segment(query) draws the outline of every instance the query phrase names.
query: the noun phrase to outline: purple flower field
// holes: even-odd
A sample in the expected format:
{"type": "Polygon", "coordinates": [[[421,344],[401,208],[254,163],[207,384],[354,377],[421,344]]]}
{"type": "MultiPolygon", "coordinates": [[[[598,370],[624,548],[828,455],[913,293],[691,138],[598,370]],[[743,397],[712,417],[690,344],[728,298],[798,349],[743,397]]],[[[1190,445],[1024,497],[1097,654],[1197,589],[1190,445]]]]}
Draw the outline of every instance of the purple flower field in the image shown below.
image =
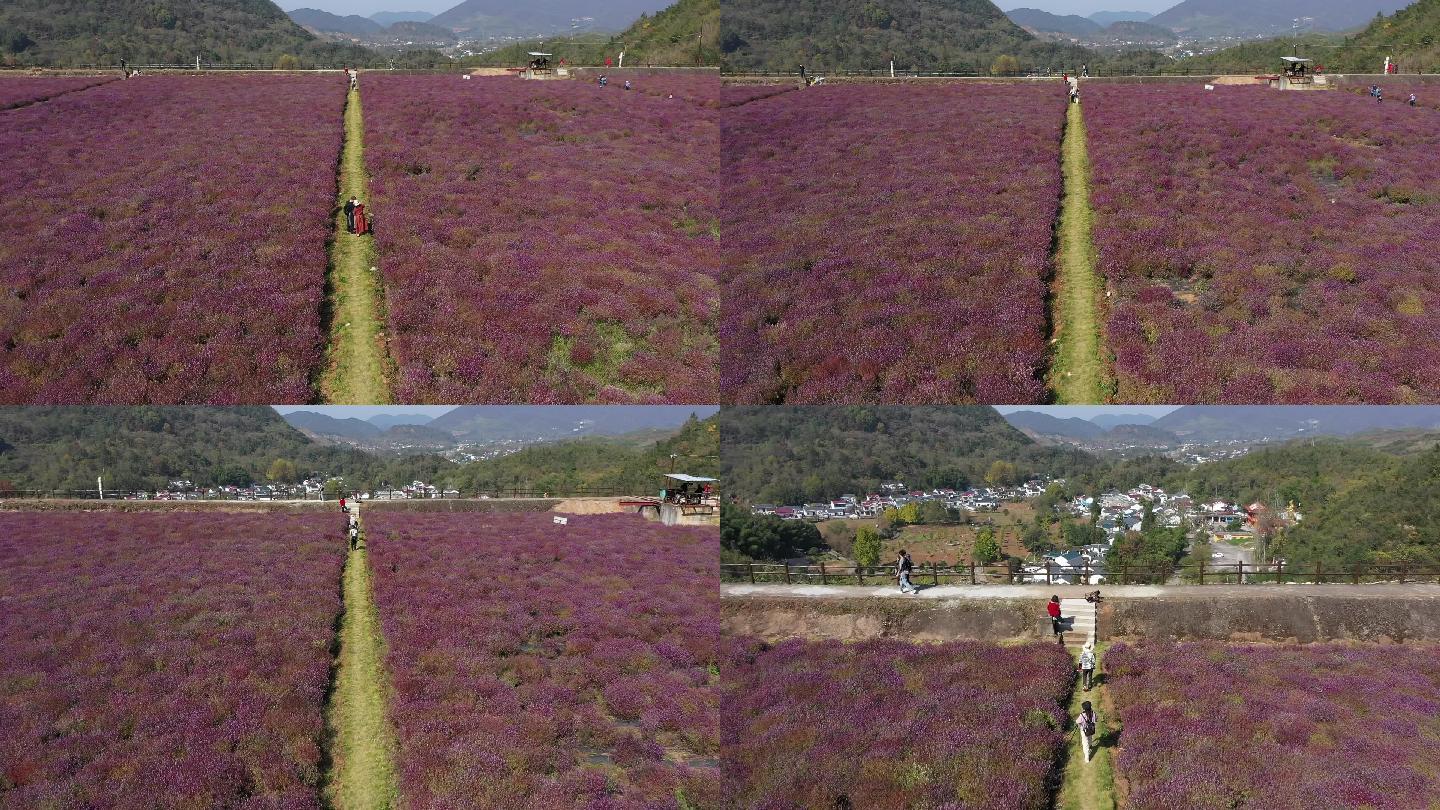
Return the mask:
{"type": "Polygon", "coordinates": [[[755,810],[831,810],[844,795],[856,809],[891,810],[925,807],[941,810],[1023,810],[1047,808],[1057,761],[1065,743],[1065,701],[1073,681],[1073,663],[1064,649],[1049,643],[1010,647],[967,641],[921,646],[888,639],[856,643],[787,641],[767,649],[756,643],[731,642],[730,669],[726,672],[721,720],[727,805],[755,810]]]}
{"type": "Polygon", "coordinates": [[[1440,120],[1434,112],[1350,93],[1282,93],[1261,88],[1097,85],[1084,93],[1099,268],[1115,293],[1106,329],[1119,383],[1117,402],[1278,403],[1434,401],[1440,394],[1440,284],[1432,247],[1440,238],[1440,169],[1433,158],[1440,145],[1440,120]]]}
{"type": "Polygon", "coordinates": [[[720,96],[722,106],[731,107],[774,96],[792,90],[799,89],[798,83],[780,84],[764,84],[747,83],[743,84],[726,84],[721,89],[720,96]]]}
{"type": "MultiPolygon", "coordinates": [[[[650,95],[668,99],[669,97],[705,107],[715,108],[721,106],[720,93],[721,88],[719,76],[710,74],[677,73],[673,74],[637,75],[631,79],[634,90],[650,95]]],[[[627,77],[619,77],[621,85],[627,77]]]]}
{"type": "Polygon", "coordinates": [[[0,253],[0,403],[86,404],[307,402],[315,397],[310,382],[324,361],[320,318],[341,136],[342,87],[326,78],[286,76],[146,77],[64,95],[51,101],[5,112],[0,134],[0,218],[6,233],[0,253]]]}
{"type": "Polygon", "coordinates": [[[48,99],[69,92],[112,81],[117,80],[115,75],[103,76],[0,78],[0,110],[48,99]]]}
{"type": "Polygon", "coordinates": [[[822,86],[754,101],[728,110],[723,125],[722,201],[728,279],[722,306],[722,389],[725,401],[742,404],[888,402],[892,403],[1035,402],[1045,398],[1046,303],[1052,233],[1061,194],[1060,139],[1067,106],[1057,84],[1053,86],[944,85],[822,86]]]}
{"type": "Polygon", "coordinates": [[[298,517],[217,513],[124,514],[120,513],[0,513],[0,808],[143,807],[319,808],[323,709],[329,673],[332,624],[341,607],[337,587],[344,551],[331,515],[298,517]]]}
{"type": "Polygon", "coordinates": [[[713,529],[665,527],[631,515],[571,516],[569,526],[554,525],[551,513],[391,513],[372,509],[366,518],[376,599],[388,648],[387,666],[395,682],[390,713],[398,731],[402,799],[411,807],[526,807],[636,810],[682,806],[709,808],[718,806],[718,627],[717,534],[713,529]]]}
{"type": "Polygon", "coordinates": [[[1138,810],[1185,808],[1282,807],[1286,808],[1357,807],[1392,810],[1427,807],[1440,790],[1440,648],[1405,646],[1246,646],[1212,643],[1114,645],[1105,656],[1108,684],[1123,723],[1118,767],[1129,788],[1129,807],[1138,810]]]}
{"type": "Polygon", "coordinates": [[[392,352],[400,368],[394,394],[404,402],[716,402],[717,235],[714,174],[719,137],[714,109],[589,82],[520,82],[502,77],[460,82],[446,76],[376,77],[365,82],[366,157],[387,297],[392,352]]]}

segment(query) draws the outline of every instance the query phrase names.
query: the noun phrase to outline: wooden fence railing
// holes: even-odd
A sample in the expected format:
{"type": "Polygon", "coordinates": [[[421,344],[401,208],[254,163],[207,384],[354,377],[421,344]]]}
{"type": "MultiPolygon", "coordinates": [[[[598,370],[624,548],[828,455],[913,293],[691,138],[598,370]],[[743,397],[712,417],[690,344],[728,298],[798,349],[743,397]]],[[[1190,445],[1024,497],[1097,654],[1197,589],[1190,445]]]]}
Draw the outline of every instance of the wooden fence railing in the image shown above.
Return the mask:
{"type": "MultiPolygon", "coordinates": [[[[1049,564],[1024,568],[1005,565],[944,564],[916,564],[909,578],[916,585],[1057,584],[1246,584],[1408,582],[1440,582],[1440,565],[1403,564],[1362,564],[1345,566],[1266,564],[1200,564],[1188,566],[1100,568],[1087,565],[1075,568],[1049,564]]],[[[865,566],[820,563],[816,564],[765,563],[726,563],[721,565],[721,581],[760,584],[880,585],[896,580],[896,566],[865,566]]]]}

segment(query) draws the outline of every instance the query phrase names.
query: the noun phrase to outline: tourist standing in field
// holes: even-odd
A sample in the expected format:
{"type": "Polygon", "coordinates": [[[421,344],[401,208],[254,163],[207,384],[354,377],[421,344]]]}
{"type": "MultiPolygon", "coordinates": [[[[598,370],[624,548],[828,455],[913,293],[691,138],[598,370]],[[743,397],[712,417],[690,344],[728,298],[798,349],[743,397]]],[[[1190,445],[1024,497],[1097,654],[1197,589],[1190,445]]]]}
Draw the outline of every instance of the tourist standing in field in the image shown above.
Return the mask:
{"type": "Polygon", "coordinates": [[[347,232],[351,233],[355,233],[355,210],[357,202],[357,198],[353,196],[345,203],[344,210],[347,226],[347,232]]]}
{"type": "Polygon", "coordinates": [[[1092,754],[1093,738],[1097,729],[1097,719],[1091,703],[1089,700],[1081,702],[1082,712],[1075,718],[1077,728],[1080,732],[1085,761],[1090,761],[1092,754]]]}
{"type": "Polygon", "coordinates": [[[1408,102],[1410,107],[1415,107],[1417,104],[1417,98],[1416,94],[1412,92],[1409,96],[1408,102]]]}
{"type": "Polygon", "coordinates": [[[918,590],[910,581],[910,574],[913,568],[913,563],[907,551],[903,549],[899,551],[899,557],[897,561],[897,579],[902,593],[918,594],[918,590]]]}
{"type": "Polygon", "coordinates": [[[358,547],[359,532],[358,525],[352,524],[349,530],[349,535],[350,549],[355,551],[358,547]]]}
{"type": "Polygon", "coordinates": [[[342,513],[348,513],[346,498],[342,495],[339,499],[339,503],[340,509],[342,513]]]}
{"type": "Polygon", "coordinates": [[[354,209],[354,228],[353,232],[357,235],[363,235],[369,232],[369,227],[365,212],[365,207],[363,203],[356,201],[354,209]]]}
{"type": "Polygon", "coordinates": [[[1061,612],[1060,599],[1059,595],[1053,595],[1047,605],[1047,612],[1051,620],[1053,632],[1057,637],[1061,635],[1063,628],[1061,612]]]}
{"type": "Polygon", "coordinates": [[[1079,657],[1078,667],[1084,691],[1090,691],[1093,677],[1096,666],[1096,656],[1093,642],[1087,642],[1083,647],[1079,657]]]}

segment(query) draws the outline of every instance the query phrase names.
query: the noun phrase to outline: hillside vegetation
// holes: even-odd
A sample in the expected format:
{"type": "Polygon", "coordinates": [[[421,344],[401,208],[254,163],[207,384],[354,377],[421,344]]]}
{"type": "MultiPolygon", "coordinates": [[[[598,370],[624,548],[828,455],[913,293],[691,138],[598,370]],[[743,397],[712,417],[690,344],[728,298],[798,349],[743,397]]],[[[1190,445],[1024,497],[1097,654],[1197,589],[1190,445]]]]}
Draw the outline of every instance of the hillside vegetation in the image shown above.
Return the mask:
{"type": "Polygon", "coordinates": [[[721,474],[726,491],[753,502],[799,503],[876,490],[881,482],[899,480],[913,487],[982,485],[997,460],[1013,466],[1004,477],[1017,480],[1035,474],[1068,475],[1095,468],[1097,459],[1073,447],[1041,447],[1009,424],[993,409],[983,406],[894,407],[888,406],[729,407],[720,413],[723,440],[721,474]]]}
{"type": "Polygon", "coordinates": [[[719,61],[720,0],[680,0],[673,5],[652,15],[643,16],[622,33],[611,36],[590,34],[571,37],[557,37],[519,43],[463,60],[466,65],[506,66],[521,65],[529,61],[529,51],[548,52],[573,64],[588,65],[603,64],[606,57],[614,58],[624,50],[626,66],[660,65],[667,66],[717,66],[719,61]]]}
{"type": "Polygon", "coordinates": [[[298,25],[270,0],[8,0],[0,5],[0,60],[13,65],[117,65],[122,58],[133,64],[158,63],[193,63],[197,56],[208,62],[251,62],[269,65],[286,54],[304,60],[363,61],[370,52],[354,46],[322,42],[298,25]]]}
{"type": "Polygon", "coordinates": [[[585,490],[612,491],[641,495],[656,492],[662,487],[660,475],[671,470],[671,454],[675,456],[673,470],[698,475],[715,475],[719,470],[719,439],[718,416],[703,420],[691,419],[675,434],[657,441],[594,437],[533,446],[498,459],[476,462],[460,468],[448,477],[462,492],[469,493],[521,488],[554,493],[564,493],[585,490]]]}
{"type": "Polygon", "coordinates": [[[95,489],[97,476],[104,475],[107,490],[163,489],[170,479],[188,479],[198,486],[229,484],[242,485],[264,480],[277,459],[300,477],[315,472],[345,477],[352,486],[366,487],[386,481],[407,483],[416,478],[428,480],[451,463],[432,456],[388,461],[357,450],[328,446],[311,441],[266,406],[226,408],[208,407],[20,407],[0,409],[0,482],[18,489],[95,489]]]}
{"type": "Polygon", "coordinates": [[[830,71],[885,70],[893,58],[897,70],[993,74],[1009,74],[1033,71],[1075,71],[1082,65],[1156,69],[1172,60],[1153,52],[1137,52],[1107,57],[1081,47],[1041,41],[1025,31],[988,0],[734,0],[724,5],[721,47],[726,70],[795,73],[803,63],[812,74],[830,71]]]}
{"type": "Polygon", "coordinates": [[[23,407],[0,409],[0,489],[94,490],[97,476],[104,476],[107,491],[163,490],[169,480],[186,479],[201,487],[229,484],[240,486],[268,480],[277,460],[289,483],[313,474],[344,477],[349,487],[368,490],[385,482],[397,486],[418,480],[458,489],[467,496],[481,490],[518,487],[548,490],[561,495],[579,488],[612,488],[642,493],[658,490],[660,473],[670,470],[672,453],[676,471],[713,475],[719,468],[717,418],[692,419],[678,430],[653,430],[630,437],[581,439],[537,445],[508,456],[461,465],[431,454],[389,458],[309,439],[268,406],[241,407],[23,407]]]}

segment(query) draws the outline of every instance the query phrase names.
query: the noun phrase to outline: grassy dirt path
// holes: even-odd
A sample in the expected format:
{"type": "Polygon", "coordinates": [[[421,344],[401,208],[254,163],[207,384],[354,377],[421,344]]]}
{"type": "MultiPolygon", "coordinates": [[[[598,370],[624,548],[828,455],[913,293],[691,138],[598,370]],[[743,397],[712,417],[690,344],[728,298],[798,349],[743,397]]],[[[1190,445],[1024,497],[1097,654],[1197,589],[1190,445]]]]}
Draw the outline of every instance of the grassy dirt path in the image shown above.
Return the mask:
{"type": "Polygon", "coordinates": [[[395,740],[387,713],[388,678],[384,669],[384,646],[377,609],[373,600],[363,523],[361,548],[349,552],[342,579],[344,610],[341,620],[335,682],[326,718],[331,741],[330,751],[331,767],[326,781],[325,796],[328,806],[342,810],[366,810],[396,807],[398,800],[398,784],[395,769],[395,740]]]}
{"type": "Polygon", "coordinates": [[[1097,679],[1090,692],[1084,692],[1078,681],[1068,710],[1071,720],[1080,714],[1082,701],[1090,699],[1097,713],[1098,726],[1091,760],[1086,763],[1078,729],[1070,722],[1062,783],[1055,804],[1056,810],[1114,810],[1118,806],[1115,798],[1113,757],[1120,730],[1118,720],[1113,713],[1113,708],[1105,698],[1103,683],[1103,645],[1097,645],[1097,658],[1102,658],[1101,667],[1097,668],[1097,679]]]}
{"type": "Polygon", "coordinates": [[[1062,148],[1063,197],[1056,235],[1055,275],[1050,301],[1053,333],[1052,357],[1048,383],[1058,404],[1090,404],[1106,402],[1114,390],[1101,335],[1102,290],[1103,283],[1096,270],[1096,258],[1092,239],[1093,213],[1089,201],[1089,168],[1084,120],[1080,104],[1069,104],[1062,148]]]}
{"type": "MultiPolygon", "coordinates": [[[[334,404],[389,404],[390,399],[388,380],[391,375],[384,334],[385,312],[375,244],[373,235],[356,236],[347,232],[345,216],[342,209],[337,214],[327,282],[327,305],[329,336],[326,368],[319,386],[323,401],[334,404]]],[[[340,162],[337,207],[353,196],[367,203],[367,186],[363,152],[363,117],[359,90],[351,90],[345,107],[344,122],[345,137],[340,162]]]]}

